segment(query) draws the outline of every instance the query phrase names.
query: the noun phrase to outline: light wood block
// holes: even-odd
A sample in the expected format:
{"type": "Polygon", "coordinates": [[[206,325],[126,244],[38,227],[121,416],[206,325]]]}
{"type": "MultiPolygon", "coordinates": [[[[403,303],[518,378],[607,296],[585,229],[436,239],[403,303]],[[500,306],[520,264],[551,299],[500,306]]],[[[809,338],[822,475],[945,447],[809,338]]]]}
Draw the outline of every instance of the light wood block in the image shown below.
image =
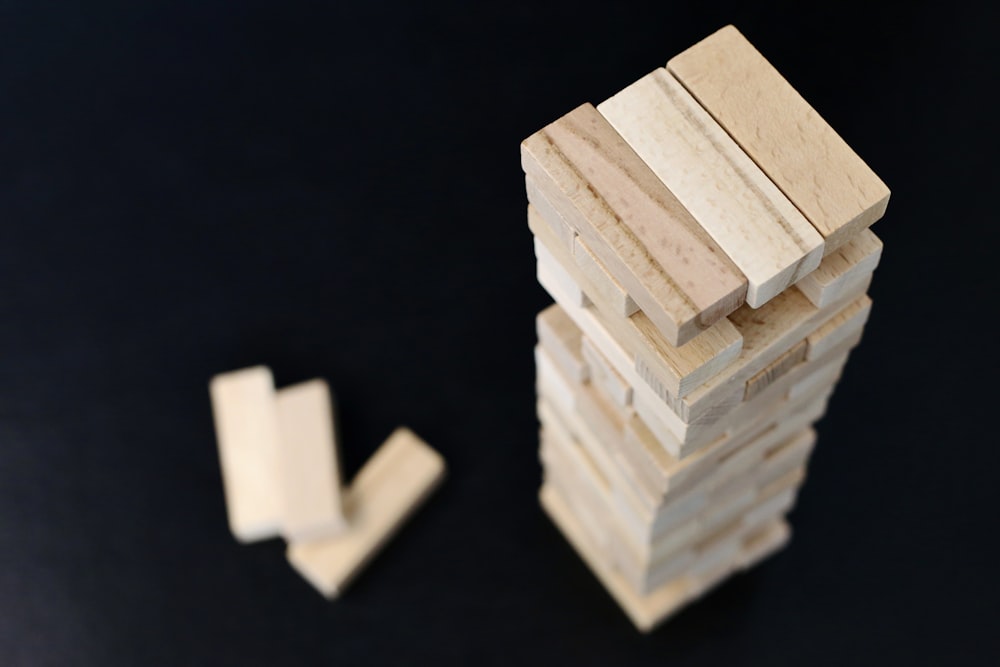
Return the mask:
{"type": "Polygon", "coordinates": [[[831,253],[884,215],[889,197],[889,189],[848,145],[736,28],[730,24],[670,60],[667,68],[792,201],[826,240],[826,252],[831,253]]]}
{"type": "Polygon", "coordinates": [[[555,361],[573,382],[589,382],[591,370],[582,354],[582,333],[566,315],[564,309],[554,304],[539,313],[536,319],[536,331],[540,344],[548,350],[555,361]]]}
{"type": "Polygon", "coordinates": [[[797,365],[805,361],[809,348],[808,342],[804,339],[745,382],[744,400],[750,400],[775,381],[784,375],[797,365]]]}
{"type": "Polygon", "coordinates": [[[362,568],[370,561],[409,516],[430,494],[445,475],[445,464],[441,456],[408,429],[401,428],[396,430],[363,467],[346,492],[345,507],[350,525],[349,531],[335,538],[290,545],[287,551],[288,560],[303,577],[326,597],[336,597],[362,568]]]}
{"type": "Polygon", "coordinates": [[[528,224],[535,236],[539,238],[557,261],[545,266],[552,280],[542,281],[544,286],[570,315],[581,329],[586,332],[590,321],[596,321],[628,350],[634,361],[641,355],[642,362],[658,380],[665,391],[678,396],[683,396],[708,380],[739,356],[742,342],[735,328],[725,319],[681,347],[675,347],[662,337],[657,329],[641,310],[626,319],[615,315],[600,301],[592,287],[578,271],[571,257],[559,246],[533,206],[528,206],[528,224]],[[581,286],[591,299],[594,308],[582,309],[575,306],[571,297],[564,294],[559,286],[558,273],[566,273],[573,282],[581,286]]]}
{"type": "Polygon", "coordinates": [[[540,492],[540,501],[543,509],[575,550],[640,631],[648,632],[680,608],[689,598],[688,583],[682,578],[669,583],[646,595],[639,595],[624,579],[620,574],[602,565],[598,552],[585,538],[576,520],[562,499],[550,487],[544,486],[540,492]]]}
{"type": "Polygon", "coordinates": [[[740,569],[749,569],[784,548],[790,540],[791,531],[787,523],[782,520],[778,520],[750,536],[744,541],[743,548],[738,565],[740,569]]]}
{"type": "Polygon", "coordinates": [[[788,388],[787,396],[789,400],[795,400],[799,397],[813,392],[819,387],[835,385],[839,381],[844,367],[849,357],[849,352],[845,351],[833,356],[830,361],[824,362],[809,374],[797,379],[788,388]]]}
{"type": "Polygon", "coordinates": [[[579,234],[672,345],[682,345],[744,303],[747,281],[717,245],[592,105],[585,104],[521,142],[522,167],[565,221],[579,234]]]}
{"type": "Polygon", "coordinates": [[[282,493],[278,475],[280,437],[273,378],[269,369],[261,365],[214,376],[209,387],[214,418],[229,528],[239,542],[249,542],[276,536],[281,533],[283,512],[282,493]]]}
{"type": "Polygon", "coordinates": [[[685,89],[663,68],[658,68],[596,107],[736,265],[748,280],[747,304],[757,308],[818,267],[823,255],[824,239],[795,207],[685,89]]]}
{"type": "Polygon", "coordinates": [[[583,356],[587,363],[593,370],[592,374],[596,381],[595,384],[599,385],[604,392],[615,404],[624,409],[631,405],[633,392],[631,386],[595,346],[588,338],[582,338],[582,350],[583,356]]]}
{"type": "Polygon", "coordinates": [[[877,267],[881,257],[883,244],[870,229],[866,229],[825,257],[817,269],[796,283],[799,290],[816,306],[822,308],[840,299],[845,289],[873,272],[877,267]]]}
{"type": "Polygon", "coordinates": [[[542,220],[547,224],[554,235],[559,241],[561,247],[573,252],[577,233],[561,216],[530,178],[526,176],[525,180],[527,197],[541,213],[542,220]]]}
{"type": "MultiPolygon", "coordinates": [[[[556,272],[552,274],[555,279],[559,281],[559,287],[561,292],[568,295],[572,299],[572,303],[576,306],[585,308],[591,305],[591,300],[579,285],[566,272],[556,272]]],[[[557,264],[557,261],[540,240],[536,237],[534,241],[535,254],[539,264],[551,266],[557,264]]]]}
{"type": "Polygon", "coordinates": [[[867,295],[861,295],[840,311],[825,324],[805,339],[808,345],[807,358],[814,359],[824,356],[832,349],[843,344],[845,340],[854,339],[859,340],[871,311],[872,301],[867,295]]]}
{"type": "Polygon", "coordinates": [[[623,287],[606,269],[600,261],[578,237],[574,238],[573,256],[579,269],[586,278],[594,287],[597,297],[607,303],[612,312],[623,317],[630,317],[638,311],[639,307],[623,287]]]}
{"type": "Polygon", "coordinates": [[[283,502],[282,533],[288,541],[294,542],[333,537],[347,528],[341,501],[341,479],[336,444],[330,392],[327,383],[322,380],[314,380],[285,388],[277,392],[276,403],[281,439],[279,451],[279,465],[275,473],[280,476],[283,502]]]}

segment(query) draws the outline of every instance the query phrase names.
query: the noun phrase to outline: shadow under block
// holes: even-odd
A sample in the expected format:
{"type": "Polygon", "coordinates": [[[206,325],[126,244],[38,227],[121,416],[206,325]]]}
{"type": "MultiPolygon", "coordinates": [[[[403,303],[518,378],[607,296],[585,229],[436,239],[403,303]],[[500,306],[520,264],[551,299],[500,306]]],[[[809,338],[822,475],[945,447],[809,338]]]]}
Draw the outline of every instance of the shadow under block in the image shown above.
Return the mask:
{"type": "Polygon", "coordinates": [[[280,436],[273,378],[269,369],[261,365],[214,376],[209,387],[216,432],[228,521],[231,532],[242,543],[278,536],[282,529],[283,510],[282,493],[278,476],[280,436]]]}
{"type": "Polygon", "coordinates": [[[331,395],[326,381],[317,379],[281,389],[277,394],[277,410],[280,433],[279,465],[276,473],[280,475],[283,498],[283,512],[282,533],[289,542],[303,541],[335,536],[346,528],[341,496],[341,478],[336,444],[331,395]]]}
{"type": "Polygon", "coordinates": [[[758,307],[818,267],[823,256],[824,239],[801,213],[683,87],[663,68],[658,68],[596,107],[735,264],[748,280],[747,303],[752,307],[758,307]]]}
{"type": "Polygon", "coordinates": [[[560,246],[534,206],[528,205],[528,226],[556,261],[546,265],[544,257],[538,265],[550,269],[553,278],[558,284],[544,284],[547,290],[561,293],[564,307],[579,310],[569,297],[558,288],[561,283],[569,280],[580,286],[589,297],[594,307],[584,309],[600,320],[611,335],[629,350],[635,360],[641,354],[645,360],[644,365],[651,368],[664,387],[674,395],[684,395],[705,382],[739,355],[741,343],[739,332],[724,318],[686,344],[676,347],[664,338],[643,311],[638,311],[630,317],[624,318],[617,315],[596,296],[597,292],[578,270],[567,252],[560,246]]]}
{"type": "Polygon", "coordinates": [[[671,59],[666,67],[760,167],[824,237],[828,255],[884,215],[889,198],[889,189],[850,147],[736,28],[730,25],[723,28],[671,59]]]}
{"type": "Polygon", "coordinates": [[[746,297],[747,279],[672,194],[592,105],[586,103],[521,142],[522,167],[558,214],[578,233],[672,345],[682,345],[741,305],[746,297]]]}
{"type": "Polygon", "coordinates": [[[362,568],[367,564],[407,518],[431,493],[446,473],[442,457],[408,429],[402,428],[396,430],[362,468],[345,494],[345,506],[350,528],[338,537],[289,545],[287,559],[301,575],[326,597],[336,597],[362,568]]]}

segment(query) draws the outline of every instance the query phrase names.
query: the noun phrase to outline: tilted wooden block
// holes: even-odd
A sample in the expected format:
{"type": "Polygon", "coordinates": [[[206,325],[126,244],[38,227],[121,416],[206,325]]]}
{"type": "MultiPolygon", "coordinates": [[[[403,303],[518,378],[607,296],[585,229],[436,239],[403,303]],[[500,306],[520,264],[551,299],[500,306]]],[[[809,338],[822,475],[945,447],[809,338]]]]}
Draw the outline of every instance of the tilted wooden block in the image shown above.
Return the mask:
{"type": "Polygon", "coordinates": [[[795,207],[699,104],[664,68],[659,68],[602,103],[597,108],[736,265],[748,280],[747,304],[757,308],[818,267],[823,255],[823,238],[795,207]]]}
{"type": "MultiPolygon", "coordinates": [[[[545,267],[551,280],[540,278],[540,282],[573,317],[596,318],[623,346],[627,346],[634,359],[641,355],[645,364],[664,386],[666,391],[682,396],[705,382],[739,355],[742,341],[735,328],[725,318],[683,346],[675,347],[665,340],[642,310],[630,317],[623,318],[612,313],[606,304],[601,302],[589,282],[582,276],[569,255],[560,247],[534,207],[528,206],[528,223],[531,230],[550,252],[555,261],[545,267]],[[558,278],[558,274],[564,274],[587,293],[594,307],[586,309],[577,308],[572,297],[563,293],[558,285],[568,278],[558,278]]],[[[585,330],[587,325],[577,321],[579,327],[585,330]]],[[[545,275],[540,266],[539,277],[545,275]]]]}
{"type": "Polygon", "coordinates": [[[726,26],[670,60],[667,66],[669,70],[805,215],[826,241],[825,253],[831,253],[883,215],[889,199],[889,189],[847,144],[735,27],[726,26]]]}
{"type": "Polygon", "coordinates": [[[326,381],[318,379],[281,389],[277,392],[276,403],[281,438],[278,469],[273,472],[280,476],[283,502],[282,533],[289,542],[305,541],[335,536],[347,528],[341,501],[341,480],[330,392],[326,381]]]}
{"type": "Polygon", "coordinates": [[[215,425],[228,521],[231,532],[241,543],[278,536],[281,532],[283,513],[282,491],[278,475],[280,436],[273,378],[269,369],[262,365],[215,376],[210,380],[210,393],[215,425]]]}
{"type": "Polygon", "coordinates": [[[872,231],[866,229],[825,257],[817,269],[796,283],[796,287],[816,306],[822,308],[840,299],[842,295],[849,287],[868,276],[876,269],[881,257],[883,244],[872,231]]]}
{"type": "Polygon", "coordinates": [[[682,345],[744,303],[747,285],[746,279],[710,237],[592,105],[585,104],[521,142],[522,167],[564,220],[587,241],[588,245],[672,345],[682,345]]]}
{"type": "Polygon", "coordinates": [[[345,508],[351,529],[337,537],[289,545],[287,559],[303,577],[326,597],[336,597],[353,578],[374,556],[409,516],[430,494],[445,475],[445,464],[441,456],[408,429],[400,428],[393,433],[357,474],[345,496],[345,508]]]}

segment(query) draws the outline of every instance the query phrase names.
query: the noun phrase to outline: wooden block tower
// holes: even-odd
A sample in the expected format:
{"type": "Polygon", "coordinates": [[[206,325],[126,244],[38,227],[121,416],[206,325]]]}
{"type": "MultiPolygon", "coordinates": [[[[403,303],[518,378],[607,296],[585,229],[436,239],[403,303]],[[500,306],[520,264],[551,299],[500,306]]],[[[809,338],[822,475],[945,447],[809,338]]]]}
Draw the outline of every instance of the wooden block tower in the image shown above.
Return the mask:
{"type": "Polygon", "coordinates": [[[543,478],[540,503],[562,532],[641,631],[649,629],[732,574],[758,562],[787,544],[791,532],[784,517],[794,504],[817,435],[810,426],[821,417],[851,350],[859,342],[872,304],[866,293],[883,246],[869,228],[885,212],[890,190],[735,27],[726,26],[596,107],[584,104],[524,140],[521,152],[540,283],[557,302],[538,315],[537,381],[543,478]]]}

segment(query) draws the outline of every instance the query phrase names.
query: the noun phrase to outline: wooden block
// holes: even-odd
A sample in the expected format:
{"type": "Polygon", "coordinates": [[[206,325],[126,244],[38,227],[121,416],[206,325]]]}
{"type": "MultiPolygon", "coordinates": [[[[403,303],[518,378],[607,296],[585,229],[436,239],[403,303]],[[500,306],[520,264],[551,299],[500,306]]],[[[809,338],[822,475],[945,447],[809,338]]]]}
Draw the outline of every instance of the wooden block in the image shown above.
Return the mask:
{"type": "Polygon", "coordinates": [[[807,341],[803,340],[784,353],[759,372],[745,382],[744,400],[750,400],[768,386],[781,377],[797,365],[805,361],[809,346],[807,341]]]}
{"type": "Polygon", "coordinates": [[[823,255],[823,238],[796,208],[684,88],[663,68],[658,68],[596,107],[736,265],[748,280],[747,304],[757,308],[818,267],[823,255]]]}
{"type": "Polygon", "coordinates": [[[782,520],[778,520],[748,537],[744,542],[738,565],[742,569],[749,569],[786,546],[790,539],[791,531],[787,523],[782,520]]]}
{"type": "Polygon", "coordinates": [[[552,355],[553,359],[574,382],[587,382],[590,378],[590,368],[583,357],[581,349],[582,341],[582,334],[562,308],[554,303],[536,316],[536,331],[540,343],[552,355]]]}
{"type": "Polygon", "coordinates": [[[788,400],[794,400],[803,395],[814,392],[819,387],[835,385],[839,380],[844,367],[849,357],[849,352],[843,352],[835,355],[832,359],[817,366],[816,370],[795,381],[789,388],[787,394],[788,400]]]}
{"type": "Polygon", "coordinates": [[[574,241],[573,256],[577,266],[582,273],[594,287],[597,296],[607,303],[612,312],[623,317],[630,317],[638,311],[639,307],[623,287],[606,269],[600,261],[577,236],[574,241]]]}
{"type": "Polygon", "coordinates": [[[861,295],[841,310],[825,324],[807,337],[806,341],[808,345],[807,358],[813,359],[821,357],[836,347],[843,344],[846,340],[854,338],[859,339],[870,313],[872,302],[870,298],[865,295],[861,295]]]}
{"type": "Polygon", "coordinates": [[[583,239],[672,345],[682,345],[744,303],[747,281],[717,245],[592,105],[585,104],[521,142],[522,167],[555,209],[583,239]]]}
{"type": "Polygon", "coordinates": [[[681,347],[674,347],[660,335],[657,329],[641,310],[628,319],[615,316],[599,299],[589,283],[580,274],[568,254],[562,250],[542,222],[533,206],[529,206],[528,217],[529,226],[557,261],[555,265],[547,266],[551,280],[542,280],[540,270],[540,282],[584,332],[588,332],[589,322],[596,321],[627,349],[635,361],[642,354],[642,362],[663,386],[665,392],[681,397],[705,382],[739,355],[741,347],[740,336],[727,320],[723,320],[681,347]],[[553,275],[563,271],[590,296],[594,308],[582,309],[575,306],[571,297],[563,293],[559,286],[561,279],[553,275]]]}
{"type": "Polygon", "coordinates": [[[552,358],[552,354],[538,345],[535,349],[535,357],[537,377],[537,392],[557,404],[562,410],[573,411],[577,410],[576,393],[572,385],[566,378],[552,358]]]}
{"type": "Polygon", "coordinates": [[[582,337],[582,344],[581,349],[588,366],[593,369],[592,374],[606,395],[613,400],[615,404],[624,409],[631,405],[633,392],[631,386],[618,372],[589,339],[582,337]]]}
{"type": "Polygon", "coordinates": [[[825,238],[827,254],[834,251],[883,215],[889,199],[889,189],[848,145],[736,28],[730,24],[670,60],[668,69],[775,183],[825,238]]]}
{"type": "Polygon", "coordinates": [[[336,445],[330,392],[326,382],[317,379],[277,391],[276,402],[281,441],[279,452],[279,465],[275,473],[280,475],[283,503],[282,533],[289,542],[314,540],[337,535],[345,530],[346,524],[341,501],[341,479],[336,445]]]}
{"type": "Polygon", "coordinates": [[[303,577],[326,597],[336,597],[362,568],[370,561],[409,516],[430,494],[445,475],[445,464],[441,456],[408,429],[402,428],[396,430],[363,467],[346,492],[345,507],[351,529],[338,537],[290,545],[287,551],[287,559],[303,577]]]}
{"type": "MultiPolygon", "coordinates": [[[[552,274],[555,279],[559,281],[559,287],[561,292],[568,295],[572,299],[572,303],[578,307],[588,307],[591,303],[590,299],[580,286],[565,272],[561,271],[557,271],[552,274]]],[[[534,241],[535,254],[539,266],[543,265],[548,266],[557,266],[558,262],[546,248],[542,242],[536,237],[534,241]]]]}
{"type": "Polygon", "coordinates": [[[526,176],[525,180],[527,197],[539,211],[542,219],[549,227],[563,248],[573,252],[577,233],[563,218],[555,209],[530,178],[526,176]]]}
{"type": "Polygon", "coordinates": [[[282,526],[282,493],[278,475],[280,436],[273,380],[270,370],[262,365],[215,376],[210,380],[210,393],[215,425],[228,521],[231,532],[241,543],[278,536],[282,526]]]}
{"type": "Polygon", "coordinates": [[[866,229],[825,257],[817,269],[800,280],[795,285],[816,306],[822,308],[840,299],[845,287],[853,284],[863,276],[870,275],[878,265],[882,252],[883,244],[870,229],[866,229]]]}
{"type": "Polygon", "coordinates": [[[601,560],[596,549],[585,539],[577,522],[563,500],[550,487],[544,486],[540,492],[541,506],[574,549],[641,632],[648,632],[680,608],[688,599],[688,582],[682,578],[666,584],[646,595],[640,595],[625,581],[621,574],[601,565],[601,560]]]}

